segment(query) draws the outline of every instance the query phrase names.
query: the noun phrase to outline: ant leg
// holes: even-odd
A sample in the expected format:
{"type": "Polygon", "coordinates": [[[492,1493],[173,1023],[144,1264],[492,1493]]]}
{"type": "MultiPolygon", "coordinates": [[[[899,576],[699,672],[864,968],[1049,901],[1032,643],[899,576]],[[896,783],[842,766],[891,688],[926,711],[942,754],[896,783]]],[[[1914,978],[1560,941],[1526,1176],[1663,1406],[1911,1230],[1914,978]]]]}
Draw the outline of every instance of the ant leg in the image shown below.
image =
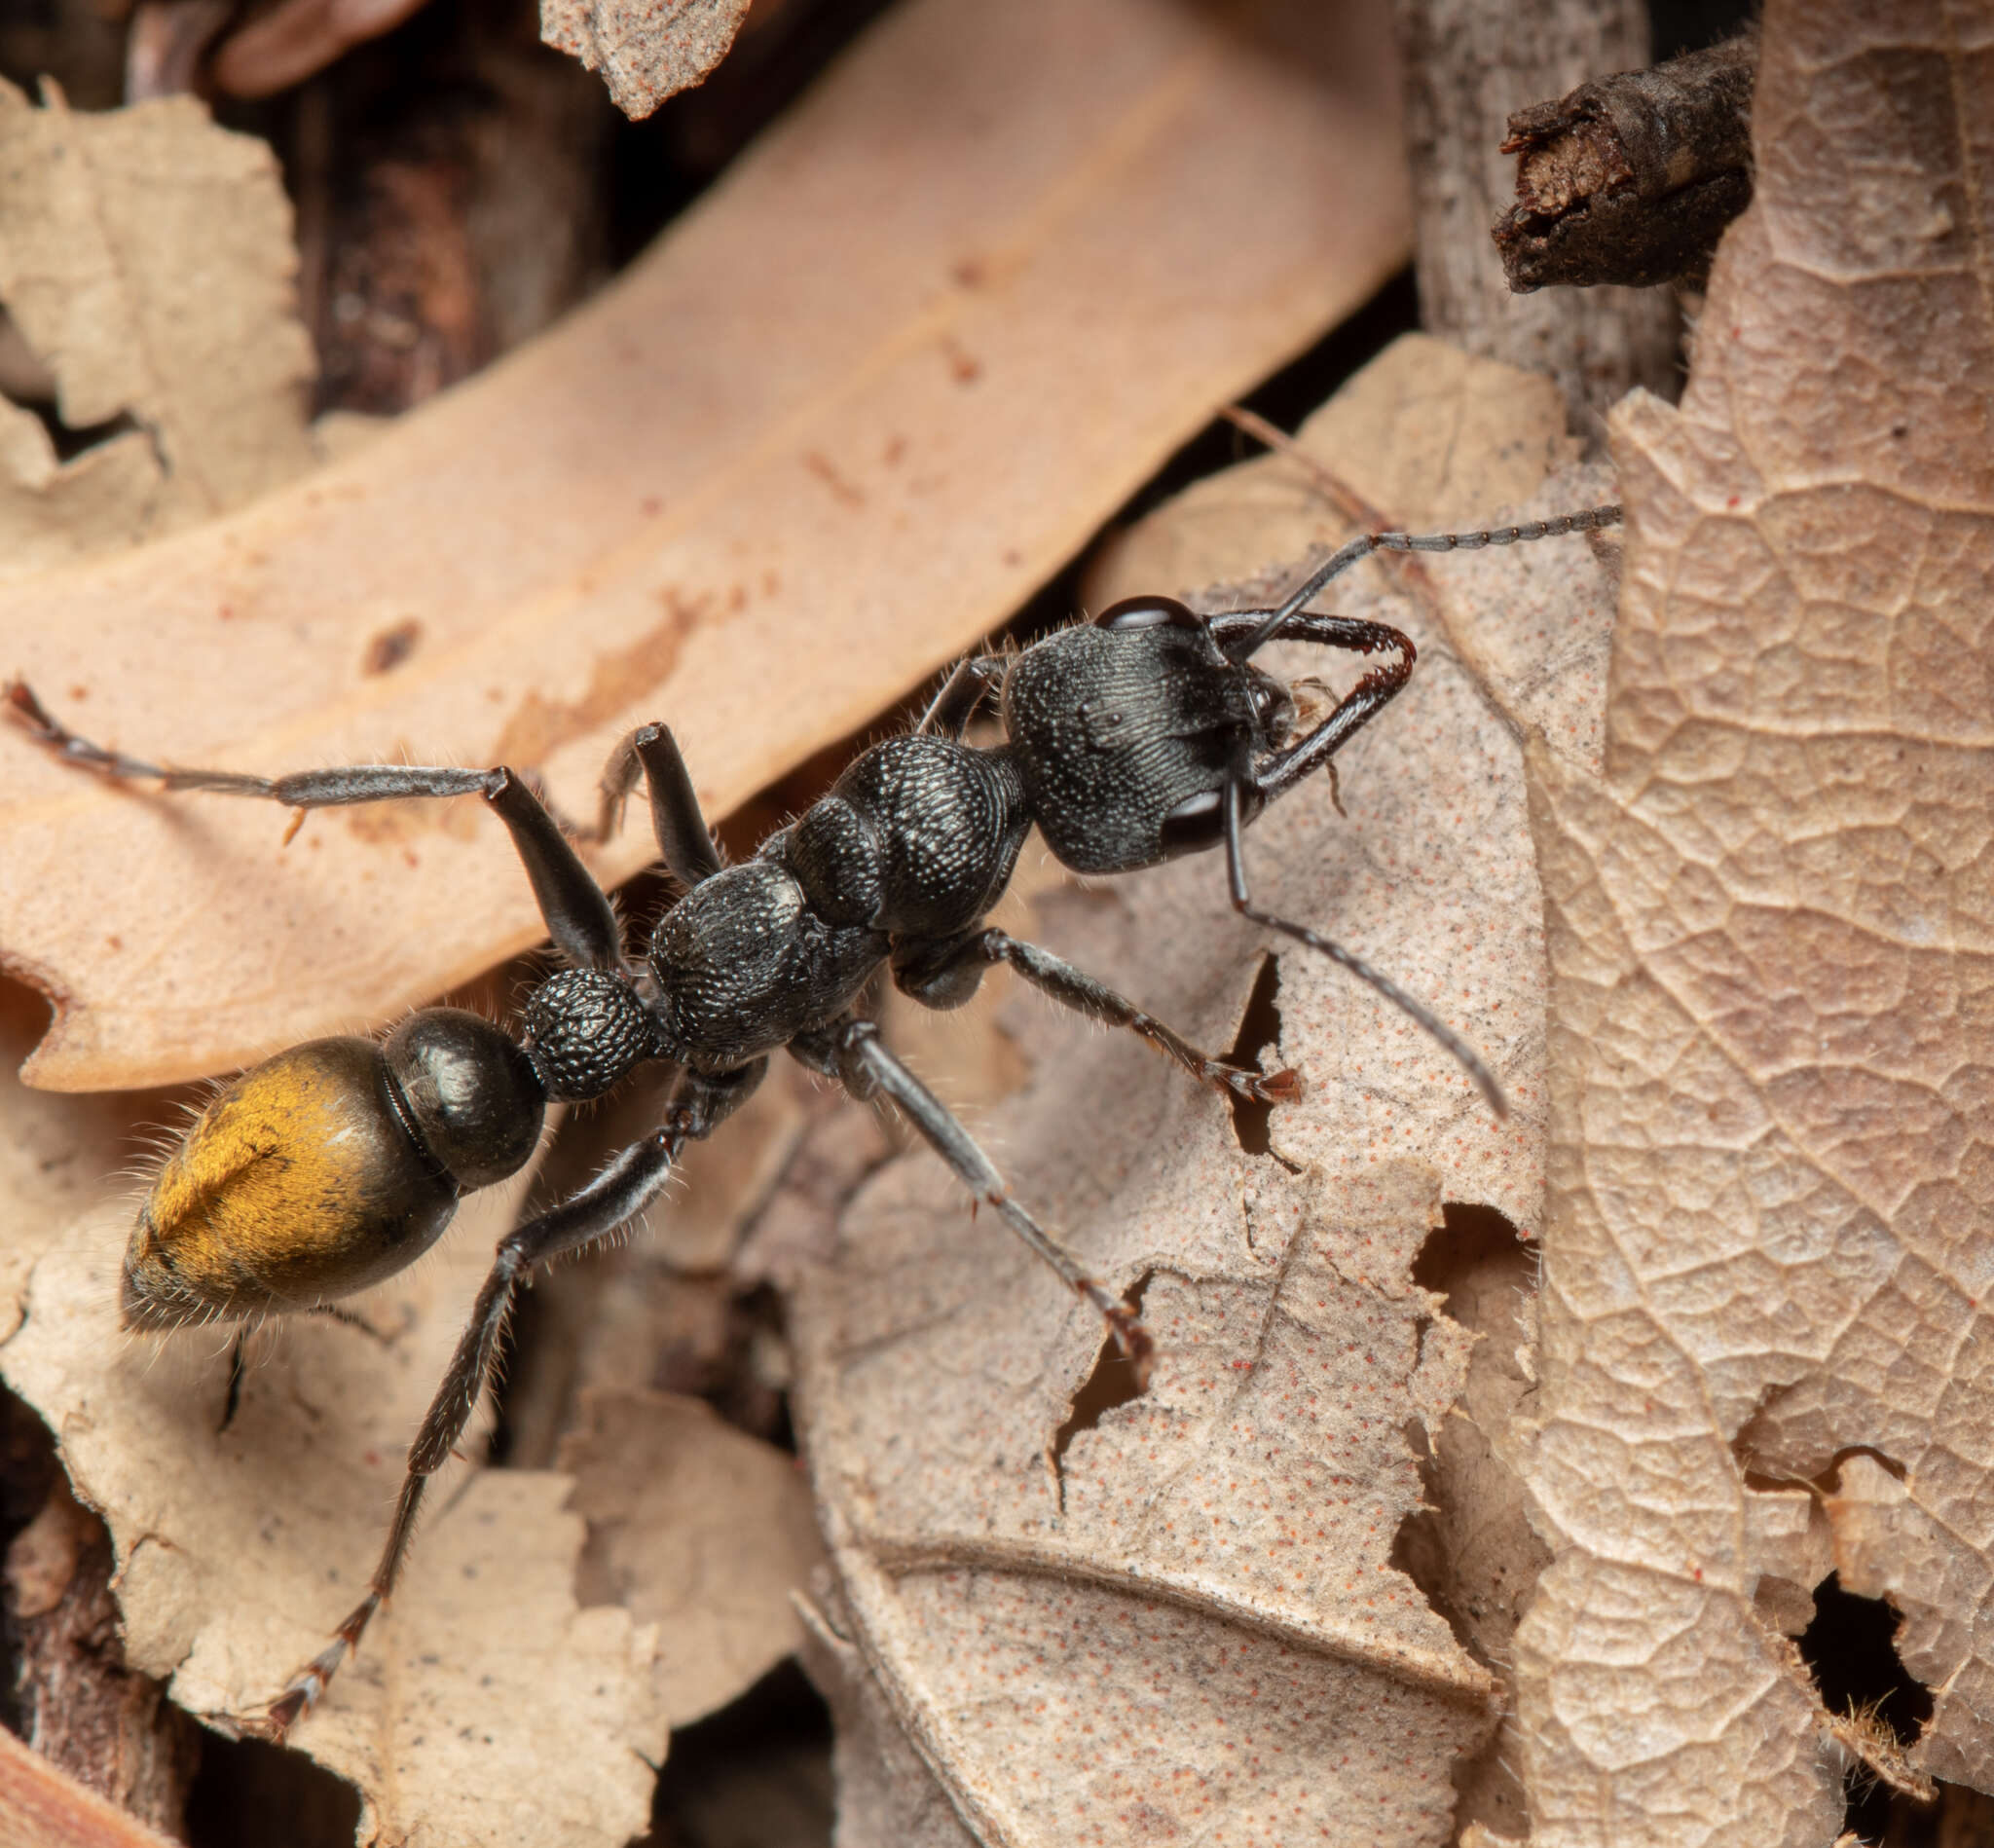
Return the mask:
{"type": "Polygon", "coordinates": [[[1243,860],[1244,809],[1253,786],[1247,773],[1239,768],[1226,780],[1223,796],[1224,840],[1231,899],[1235,909],[1254,923],[1282,933],[1329,957],[1396,1006],[1457,1058],[1472,1078],[1498,1118],[1508,1116],[1508,1105],[1499,1083],[1475,1050],[1426,1007],[1385,976],[1345,948],[1309,928],[1258,908],[1251,900],[1243,860]]]}
{"type": "Polygon", "coordinates": [[[989,655],[967,658],[957,665],[914,729],[916,735],[938,734],[959,740],[985,698],[1001,684],[1007,664],[1001,656],[989,655]]]}
{"type": "Polygon", "coordinates": [[[610,904],[539,799],[517,773],[503,766],[486,770],[390,764],[344,766],[269,778],[238,772],[158,765],[99,747],[63,726],[49,714],[26,684],[16,679],[5,691],[14,716],[55,756],[109,778],[157,780],[169,792],[204,792],[266,799],[299,811],[390,799],[479,795],[507,827],[556,947],[575,967],[615,970],[621,963],[620,932],[610,904]]]}
{"type": "Polygon", "coordinates": [[[1139,1385],[1147,1384],[1155,1344],[1128,1306],[1089,1274],[1078,1257],[1015,1201],[1002,1175],[954,1116],[883,1043],[874,1022],[849,1019],[791,1041],[791,1052],[807,1066],[836,1077],[854,1097],[864,1101],[884,1090],[907,1122],[955,1172],[977,1202],[992,1205],[1025,1245],[1084,1300],[1100,1312],[1118,1349],[1134,1367],[1139,1385]]]}
{"type": "Polygon", "coordinates": [[[947,1008],[964,1004],[983,967],[1004,963],[1051,999],[1103,1024],[1131,1030],[1200,1082],[1217,1091],[1264,1103],[1291,1102],[1301,1094],[1301,1080],[1292,1069],[1267,1074],[1211,1057],[1102,982],[1048,951],[997,929],[985,929],[956,940],[904,947],[895,954],[895,981],[907,994],[926,1005],[947,1008]]]}
{"type": "Polygon", "coordinates": [[[663,1127],[626,1150],[576,1194],[515,1229],[500,1242],[460,1343],[412,1448],[389,1534],[362,1603],[341,1623],[331,1643],[294,1677],[261,1720],[244,1728],[277,1743],[316,1705],[350,1651],[355,1651],[371,1618],[394,1590],[429,1479],[451,1456],[490,1381],[499,1341],[520,1280],[536,1266],[610,1237],[661,1193],[685,1143],[702,1138],[754,1090],[767,1071],[764,1058],[722,1079],[708,1080],[689,1075],[663,1127]]]}
{"type": "Polygon", "coordinates": [[[648,788],[654,834],[668,871],[687,891],[722,869],[723,861],[702,815],[688,770],[669,727],[653,722],[637,728],[619,740],[602,776],[600,816],[589,839],[609,839],[620,824],[622,810],[641,774],[648,788]]]}

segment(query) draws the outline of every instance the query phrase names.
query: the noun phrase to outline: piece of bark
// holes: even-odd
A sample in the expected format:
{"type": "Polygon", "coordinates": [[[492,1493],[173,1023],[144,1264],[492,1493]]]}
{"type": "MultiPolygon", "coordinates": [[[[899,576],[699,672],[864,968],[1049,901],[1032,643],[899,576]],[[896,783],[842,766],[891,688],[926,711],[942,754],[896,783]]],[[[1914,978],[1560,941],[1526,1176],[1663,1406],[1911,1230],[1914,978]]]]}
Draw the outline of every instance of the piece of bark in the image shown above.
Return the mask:
{"type": "Polygon", "coordinates": [[[1747,34],[1645,70],[1632,71],[1581,86],[1557,101],[1540,103],[1512,115],[1502,152],[1518,155],[1517,203],[1497,221],[1492,234],[1513,291],[1522,294],[1552,284],[1647,286],[1680,278],[1700,288],[1720,233],[1751,200],[1750,114],[1757,53],[1756,35],[1747,34]]]}
{"type": "Polygon", "coordinates": [[[7,1550],[6,1582],[18,1656],[15,1693],[26,1741],[46,1758],[150,1828],[173,1835],[183,1834],[187,1791],[201,1754],[196,1723],[169,1704],[159,1681],[126,1667],[117,1607],[110,1590],[115,1557],[103,1520],[78,1503],[57,1469],[42,1510],[7,1550]]]}
{"type": "Polygon", "coordinates": [[[530,0],[439,9],[408,32],[351,55],[298,94],[289,165],[299,205],[300,295],[320,359],[316,409],[394,416],[473,373],[539,331],[593,291],[608,276],[609,237],[601,167],[616,115],[590,77],[538,41],[530,0]]]}
{"type": "Polygon", "coordinates": [[[218,90],[244,98],[264,97],[300,83],[364,41],[389,31],[425,4],[425,0],[280,0],[234,31],[215,53],[210,73],[218,90]]]}
{"type": "Polygon", "coordinates": [[[1603,411],[1636,384],[1673,397],[1679,338],[1675,303],[1661,295],[1609,289],[1512,297],[1487,229],[1511,201],[1514,176],[1499,150],[1510,113],[1544,95],[1563,93],[1602,71],[1634,68],[1647,61],[1648,28],[1643,0],[1530,0],[1520,5],[1492,5],[1486,0],[1398,0],[1417,220],[1417,274],[1423,328],[1476,353],[1554,376],[1566,394],[1572,429],[1593,440],[1603,411]]]}

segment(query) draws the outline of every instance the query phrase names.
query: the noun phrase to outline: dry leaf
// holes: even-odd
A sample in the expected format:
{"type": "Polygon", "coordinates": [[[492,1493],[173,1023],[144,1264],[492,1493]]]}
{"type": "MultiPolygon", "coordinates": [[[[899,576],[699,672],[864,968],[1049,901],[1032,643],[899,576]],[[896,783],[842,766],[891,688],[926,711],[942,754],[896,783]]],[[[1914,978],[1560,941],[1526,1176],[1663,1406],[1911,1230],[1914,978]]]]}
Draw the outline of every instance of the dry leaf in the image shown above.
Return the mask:
{"type": "MultiPolygon", "coordinates": [[[[100,113],[74,114],[50,83],[42,108],[0,81],[0,296],[20,334],[54,373],[61,421],[74,431],[127,417],[134,424],[61,464],[38,418],[12,404],[0,404],[0,576],[18,577],[204,520],[310,468],[315,461],[306,429],[307,389],[314,369],[310,340],[296,314],[291,215],[275,157],[264,140],[219,129],[191,96],[100,113]]],[[[27,639],[31,617],[9,638],[27,639]]]]}
{"type": "Polygon", "coordinates": [[[577,58],[587,69],[600,71],[615,104],[634,121],[647,117],[668,97],[702,82],[725,56],[748,11],[750,0],[541,0],[541,36],[545,43],[577,58]]]}
{"type": "MultiPolygon", "coordinates": [[[[222,522],[11,594],[12,658],[78,726],[161,758],[277,769],[376,758],[539,765],[565,807],[584,814],[613,735],[653,716],[673,723],[713,814],[830,740],[846,735],[1011,611],[1212,409],[1367,295],[1403,256],[1406,210],[1383,5],[1329,18],[1295,0],[1243,19],[1139,0],[920,0],[886,18],[622,280],[559,330],[410,416],[368,447],[222,522]],[[383,636],[414,642],[391,671],[374,672],[383,636]]],[[[284,852],[285,817],[249,803],[161,800],[93,785],[1,735],[0,833],[11,876],[0,888],[0,954],[59,1007],[32,1075],[58,1088],[147,1082],[227,1067],[320,1032],[391,1016],[544,936],[505,839],[474,804],[424,804],[315,817],[284,852]]],[[[653,853],[637,820],[596,864],[614,882],[653,853]]]]}
{"type": "Polygon", "coordinates": [[[1901,1608],[1900,1655],[1937,1702],[1911,1769],[1994,1789],[1988,1336],[1989,832],[1994,806],[1986,590],[1994,568],[1987,123],[1994,111],[1983,18],[1897,6],[1770,4],[1754,120],[1758,190],[1719,254],[1680,411],[1637,394],[1612,421],[1629,519],[1625,595],[1612,664],[1603,777],[1537,754],[1532,772],[1552,966],[1553,1149],[1532,1498],[1555,1556],[1517,1640],[1533,1842],[1828,1844],[1842,1822],[1841,1747],[1865,1750],[1845,1718],[1831,1730],[1782,1629],[1824,1564],[1808,1511],[1820,1494],[1844,1584],[1901,1608]]]}
{"type": "MultiPolygon", "coordinates": [[[[839,1263],[808,1279],[795,1312],[803,1428],[839,1582],[819,1661],[849,1703],[885,1702],[925,1770],[889,1743],[845,1754],[866,1774],[859,1848],[932,1811],[929,1777],[980,1839],[1014,1848],[1069,1841],[1314,1839],[1404,1845],[1449,1838],[1461,1769],[1495,1726],[1500,1687],[1394,1563],[1402,1526],[1422,1503],[1421,1464],[1467,1386],[1472,1336],[1412,1274],[1450,1247],[1442,1204],[1494,1206],[1529,1230],[1540,1198],[1541,987],[1519,740],[1450,653],[1441,626],[1481,606],[1459,588],[1484,560],[1456,560],[1416,598],[1382,596],[1376,566],[1340,584],[1333,607],[1401,624],[1422,647],[1413,688],[1341,758],[1345,822],[1324,783],[1294,793],[1255,826],[1247,854],[1263,903],[1332,929],[1465,1027],[1508,1081],[1519,1118],[1497,1126],[1443,1053],[1325,962],[1278,951],[1278,1060],[1303,1067],[1309,1097],[1273,1115],[1269,1155],[1244,1154],[1226,1110],[1122,1036],[1101,1038],[1023,996],[1006,1011],[1035,1076],[984,1130],[1017,1195],[1076,1242],[1113,1288],[1134,1287],[1162,1350],[1149,1393],[1131,1399],[1112,1364],[1095,1373],[1100,1326],[993,1226],[975,1225],[932,1159],[898,1164],[848,1214],[839,1263]]],[[[1540,407],[1529,381],[1415,340],[1389,351],[1305,429],[1304,444],[1365,496],[1397,486],[1437,449],[1452,466],[1408,511],[1422,524],[1529,494],[1566,451],[1561,426],[1518,443],[1540,407]]],[[[1209,856],[1045,903],[1042,936],[1209,1047],[1229,1044],[1268,948],[1226,907],[1223,869],[1209,856]]],[[[1277,458],[1201,486],[1129,539],[1089,603],[1242,564],[1299,557],[1342,533],[1306,475],[1277,458]]],[[[1604,632],[1603,567],[1571,541],[1566,620],[1544,609],[1502,645],[1526,686],[1527,641],[1604,632]]],[[[1337,672],[1300,649],[1283,648],[1282,672],[1337,672]]]]}
{"type": "Polygon", "coordinates": [[[661,1641],[653,1671],[656,1704],[670,1727],[691,1723],[737,1696],[796,1647],[801,1636],[791,1594],[804,1588],[823,1558],[806,1485],[794,1458],[726,1424],[704,1401],[646,1392],[603,1392],[584,1399],[581,1424],[561,1442],[560,1466],[576,1477],[571,1506],[589,1523],[590,1536],[577,1586],[585,1603],[620,1605],[636,1621],[657,1623],[661,1641]]]}
{"type": "Polygon", "coordinates": [[[802,1602],[806,1633],[801,1654],[803,1664],[831,1707],[833,1721],[838,1848],[864,1848],[865,1844],[891,1843],[897,1848],[978,1848],[956,1810],[901,1727],[881,1687],[848,1635],[849,1616],[829,1582],[820,1587],[826,1606],[802,1602]]]}

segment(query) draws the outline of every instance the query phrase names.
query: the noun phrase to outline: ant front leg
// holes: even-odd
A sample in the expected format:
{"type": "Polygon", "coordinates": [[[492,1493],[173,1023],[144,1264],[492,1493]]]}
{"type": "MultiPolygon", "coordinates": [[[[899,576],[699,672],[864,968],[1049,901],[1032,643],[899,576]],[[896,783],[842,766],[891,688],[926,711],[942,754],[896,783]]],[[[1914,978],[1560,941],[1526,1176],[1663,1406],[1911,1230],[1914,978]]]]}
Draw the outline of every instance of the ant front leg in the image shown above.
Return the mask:
{"type": "Polygon", "coordinates": [[[1291,1102],[1301,1095],[1300,1075],[1291,1069],[1269,1074],[1233,1065],[1204,1053],[1104,983],[1046,950],[996,929],[983,929],[955,940],[898,945],[893,962],[896,984],[925,1006],[945,1010],[968,1002],[984,968],[1002,963],[1055,1002],[1101,1023],[1133,1031],[1199,1082],[1219,1092],[1268,1104],[1291,1102]]]}
{"type": "Polygon", "coordinates": [[[1147,1384],[1155,1344],[1126,1303],[1110,1294],[1069,1248],[1040,1225],[1013,1197],[1000,1172],[953,1115],[885,1045],[874,1022],[851,1018],[792,1040],[790,1052],[809,1068],[837,1078],[851,1095],[863,1102],[884,1091],[908,1123],[953,1170],[978,1202],[993,1206],[1033,1254],[1049,1266],[1070,1289],[1100,1312],[1117,1347],[1134,1368],[1139,1386],[1147,1384]]]}
{"type": "Polygon", "coordinates": [[[263,1718],[243,1728],[277,1743],[320,1699],[348,1654],[355,1650],[371,1619],[395,1588],[429,1479],[452,1455],[490,1382],[499,1343],[519,1284],[536,1266],[609,1238],[647,1206],[664,1189],[685,1142],[702,1139],[752,1093],[767,1071],[763,1058],[719,1080],[688,1074],[663,1127],[626,1150],[573,1196],[516,1228],[500,1242],[456,1351],[411,1450],[389,1533],[364,1598],[337,1629],[331,1643],[293,1678],[263,1718]]]}
{"type": "Polygon", "coordinates": [[[556,947],[577,969],[616,970],[621,966],[620,933],[610,904],[539,799],[516,772],[503,766],[486,770],[389,764],[345,766],[270,778],[238,772],[159,765],[97,746],[55,721],[25,683],[16,679],[5,691],[12,712],[46,749],[64,760],[112,779],[159,781],[167,792],[202,792],[265,799],[300,811],[391,799],[480,795],[507,827],[556,947]]]}
{"type": "Polygon", "coordinates": [[[1253,789],[1250,770],[1241,765],[1227,778],[1222,798],[1224,838],[1231,900],[1235,909],[1253,923],[1282,933],[1330,958],[1408,1015],[1465,1068],[1498,1118],[1508,1116],[1507,1099],[1498,1081],[1472,1046],[1398,984],[1338,943],[1308,927],[1261,909],[1251,900],[1244,864],[1243,839],[1246,810],[1253,789]]]}

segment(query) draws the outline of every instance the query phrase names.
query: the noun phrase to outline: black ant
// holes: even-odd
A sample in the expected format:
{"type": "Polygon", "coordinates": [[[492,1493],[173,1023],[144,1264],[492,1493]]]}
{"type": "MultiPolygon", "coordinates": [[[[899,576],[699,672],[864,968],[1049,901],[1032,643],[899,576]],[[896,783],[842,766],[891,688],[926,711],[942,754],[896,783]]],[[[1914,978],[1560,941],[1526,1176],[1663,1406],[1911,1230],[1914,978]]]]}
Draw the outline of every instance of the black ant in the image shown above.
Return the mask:
{"type": "Polygon", "coordinates": [[[863,1100],[884,1092],[971,1190],[1100,1315],[1141,1379],[1152,1346],[1135,1316],[1013,1198],[993,1163],[856,1010],[882,964],[905,993],[931,1009],[961,1007],[999,962],[1065,1007],[1138,1034],[1204,1086],[1273,1104],[1300,1094],[1296,1073],[1248,1071],[1210,1056],[1082,971],[981,921],[1004,891],[1034,823],[1062,864],[1083,874],[1118,873],[1223,845],[1234,908],[1325,954],[1393,1002],[1460,1061],[1498,1115],[1506,1109],[1496,1079],[1467,1042],[1384,976],[1325,937],[1253,905],[1243,856],[1243,832],[1266,806],[1320,768],[1408,683],[1416,651],[1396,628],[1304,610],[1322,588],[1371,551],[1446,552],[1596,530],[1618,522],[1617,506],[1467,535],[1369,535],[1347,543],[1276,608],[1200,616],[1169,597],[1134,597],[1007,657],[981,654],[957,666],[913,732],[864,751],[825,795],[740,865],[724,865],[670,730],[649,723],[622,740],[606,770],[594,838],[607,838],[640,779],[646,782],[658,850],[681,895],[654,929],[642,966],[627,960],[612,906],[547,808],[518,772],[374,764],[267,777],[155,765],[92,744],[60,725],[18,680],[8,688],[11,709],[51,752],[106,776],[274,800],[297,810],[388,799],[480,795],[508,828],[564,967],[532,990],[518,1035],[470,1013],[438,1006],[418,1011],[380,1043],[351,1036],[312,1041],[243,1072],[211,1100],[156,1177],[123,1265],[124,1325],[149,1331],[326,1307],[401,1270],[441,1235],[462,1194],[516,1173],[534,1153],[548,1101],[599,1098],[645,1061],[669,1061],[683,1073],[660,1125],[573,1194],[505,1237],[410,1454],[398,1505],[367,1596],[256,1725],[277,1740],[314,1705],[395,1584],[427,1481],[451,1454],[488,1383],[516,1286],[538,1264],[608,1238],[659,1196],[684,1144],[705,1137],[754,1090],[781,1048],[863,1100]],[[1274,639],[1390,655],[1299,738],[1290,690],[1250,659],[1274,639]],[[988,749],[964,742],[971,720],[994,696],[1006,740],[988,749]]]}

